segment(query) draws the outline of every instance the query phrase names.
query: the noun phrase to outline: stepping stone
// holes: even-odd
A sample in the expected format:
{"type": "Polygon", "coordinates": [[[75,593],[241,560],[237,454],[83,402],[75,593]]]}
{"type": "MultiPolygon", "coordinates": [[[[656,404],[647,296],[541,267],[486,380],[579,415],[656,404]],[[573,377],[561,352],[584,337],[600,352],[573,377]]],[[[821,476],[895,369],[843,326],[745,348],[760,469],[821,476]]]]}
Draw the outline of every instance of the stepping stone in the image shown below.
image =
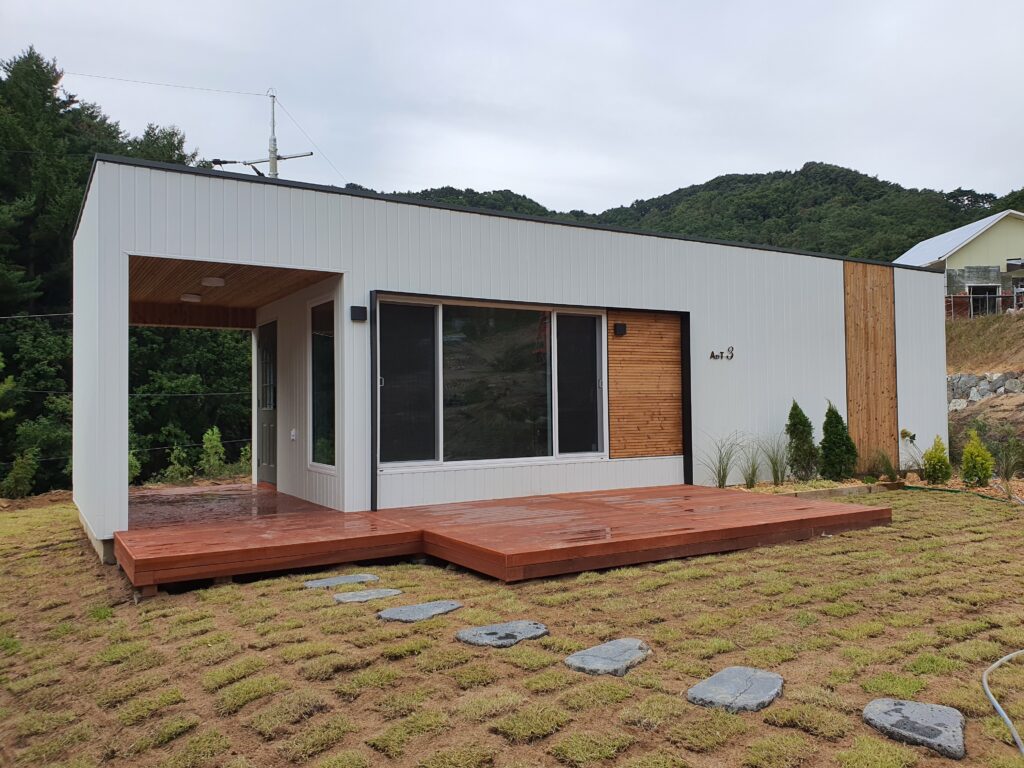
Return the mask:
{"type": "Polygon", "coordinates": [[[384,620],[410,623],[422,621],[436,616],[449,613],[463,607],[461,603],[453,600],[441,600],[412,605],[390,608],[378,612],[378,617],[384,620]]]}
{"type": "Polygon", "coordinates": [[[332,587],[341,585],[374,582],[380,581],[378,577],[372,574],[362,573],[323,578],[304,582],[304,586],[309,589],[332,587]]]}
{"type": "Polygon", "coordinates": [[[457,639],[470,645],[504,648],[512,646],[523,640],[538,638],[548,634],[548,629],[543,623],[525,620],[518,620],[510,622],[464,629],[459,631],[456,635],[457,639]]]}
{"type": "Polygon", "coordinates": [[[373,589],[340,593],[334,595],[334,600],[338,603],[342,603],[365,602],[370,600],[379,599],[396,596],[402,594],[402,590],[383,588],[378,589],[373,589]]]}
{"type": "Polygon", "coordinates": [[[631,638],[621,638],[572,654],[565,659],[564,663],[574,670],[596,675],[605,674],[624,676],[628,670],[644,661],[652,652],[650,646],[642,640],[631,638]]]}
{"type": "Polygon", "coordinates": [[[749,667],[735,666],[726,668],[690,688],[687,693],[687,701],[700,706],[721,708],[733,713],[744,711],[758,711],[766,707],[783,693],[783,677],[776,673],[749,667]]]}
{"type": "Polygon", "coordinates": [[[880,698],[870,702],[863,710],[863,718],[865,722],[891,739],[913,745],[926,747],[946,757],[958,760],[965,757],[964,729],[966,720],[960,711],[951,707],[887,698],[880,698]]]}

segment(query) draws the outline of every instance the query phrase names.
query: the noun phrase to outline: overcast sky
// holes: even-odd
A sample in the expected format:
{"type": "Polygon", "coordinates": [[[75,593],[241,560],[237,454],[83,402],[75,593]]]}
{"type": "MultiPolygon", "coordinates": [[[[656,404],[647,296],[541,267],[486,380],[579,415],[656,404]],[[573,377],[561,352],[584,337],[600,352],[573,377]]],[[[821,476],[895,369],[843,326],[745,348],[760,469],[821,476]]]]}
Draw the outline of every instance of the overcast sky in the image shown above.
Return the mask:
{"type": "MultiPolygon", "coordinates": [[[[81,73],[261,93],[270,86],[325,155],[282,163],[282,177],[332,184],[354,182],[388,192],[447,185],[485,190],[511,188],[555,209],[602,210],[725,174],[794,169],[811,160],[843,165],[908,186],[952,189],[961,186],[1001,194],[1024,185],[1019,146],[1024,117],[1020,71],[1024,2],[911,0],[698,2],[418,1],[396,2],[109,2],[102,0],[3,0],[0,4],[0,57],[9,58],[31,44],[64,67],[68,90],[98,104],[127,130],[140,133],[148,122],[178,125],[206,158],[252,159],[265,156],[269,118],[266,98],[138,85],[71,75],[81,73]]],[[[293,123],[281,113],[277,135],[282,154],[314,149],[293,123]]]]}

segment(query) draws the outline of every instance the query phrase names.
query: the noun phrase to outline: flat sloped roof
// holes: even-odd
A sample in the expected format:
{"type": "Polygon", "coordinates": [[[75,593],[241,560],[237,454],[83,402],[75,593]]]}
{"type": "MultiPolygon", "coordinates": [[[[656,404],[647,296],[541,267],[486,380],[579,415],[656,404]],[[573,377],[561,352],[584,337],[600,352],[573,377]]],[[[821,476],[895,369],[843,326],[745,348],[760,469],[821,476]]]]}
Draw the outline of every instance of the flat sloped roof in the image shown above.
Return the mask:
{"type": "MultiPolygon", "coordinates": [[[[284,179],[275,179],[226,171],[106,154],[96,154],[87,187],[86,196],[97,164],[102,162],[178,173],[315,191],[392,203],[531,222],[582,229],[766,251],[915,270],[934,272],[939,270],[914,264],[866,259],[753,243],[705,238],[592,223],[571,221],[534,215],[455,205],[406,197],[396,194],[387,194],[284,179]]],[[[76,221],[75,233],[79,226],[76,221]]]]}

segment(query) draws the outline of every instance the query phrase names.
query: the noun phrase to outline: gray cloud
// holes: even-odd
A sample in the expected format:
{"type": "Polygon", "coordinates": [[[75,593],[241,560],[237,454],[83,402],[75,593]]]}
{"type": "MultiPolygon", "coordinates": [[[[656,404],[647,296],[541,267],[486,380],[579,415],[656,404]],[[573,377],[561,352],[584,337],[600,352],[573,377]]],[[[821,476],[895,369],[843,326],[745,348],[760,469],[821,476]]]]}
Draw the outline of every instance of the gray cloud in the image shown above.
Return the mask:
{"type": "MultiPolygon", "coordinates": [[[[1001,194],[1024,185],[1024,175],[1013,151],[1024,118],[1024,102],[1016,85],[1024,4],[1011,0],[973,3],[869,0],[855,3],[785,2],[523,2],[504,4],[443,0],[432,2],[180,2],[172,4],[7,0],[0,12],[0,55],[10,57],[31,43],[70,71],[247,91],[275,87],[282,102],[345,176],[341,179],[322,157],[284,163],[282,176],[324,183],[351,181],[389,191],[445,185],[514,189],[554,208],[600,210],[726,174],[797,168],[810,159],[842,164],[910,186],[946,189],[965,186],[1001,194]]],[[[83,99],[97,102],[126,129],[139,133],[147,122],[179,125],[205,156],[255,158],[266,154],[267,104],[260,98],[134,85],[68,75],[65,85],[83,99]]],[[[312,149],[288,118],[280,114],[278,135],[282,153],[312,149]]]]}

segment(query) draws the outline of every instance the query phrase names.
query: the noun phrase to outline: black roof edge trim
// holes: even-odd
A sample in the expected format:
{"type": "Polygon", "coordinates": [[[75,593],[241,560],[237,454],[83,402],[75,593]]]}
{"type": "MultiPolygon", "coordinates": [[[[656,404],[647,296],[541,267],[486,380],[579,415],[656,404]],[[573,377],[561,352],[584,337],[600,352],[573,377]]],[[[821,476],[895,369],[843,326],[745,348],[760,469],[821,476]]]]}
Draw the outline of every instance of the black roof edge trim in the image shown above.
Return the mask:
{"type": "MultiPolygon", "coordinates": [[[[539,216],[471,207],[465,207],[405,197],[397,194],[388,194],[346,189],[337,186],[255,176],[239,173],[122,156],[96,153],[86,189],[87,193],[97,165],[101,162],[259,184],[322,192],[365,199],[464,213],[612,233],[648,237],[789,254],[847,262],[870,264],[905,270],[938,273],[944,270],[929,267],[903,264],[759,244],[704,238],[599,224],[567,221],[539,216]]],[[[84,206],[84,198],[75,229],[76,235],[84,206]]]]}

